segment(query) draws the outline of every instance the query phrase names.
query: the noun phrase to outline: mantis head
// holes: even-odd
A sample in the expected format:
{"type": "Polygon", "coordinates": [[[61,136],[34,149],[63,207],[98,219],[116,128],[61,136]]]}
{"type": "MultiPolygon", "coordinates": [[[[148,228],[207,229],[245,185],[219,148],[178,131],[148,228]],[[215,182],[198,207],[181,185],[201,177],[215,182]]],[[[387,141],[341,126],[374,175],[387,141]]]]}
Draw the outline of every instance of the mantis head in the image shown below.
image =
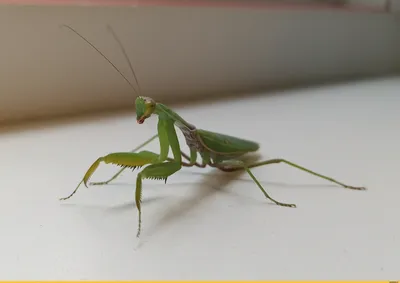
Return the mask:
{"type": "Polygon", "coordinates": [[[156,103],[152,98],[141,96],[137,97],[137,98],[135,102],[136,106],[137,121],[140,125],[141,124],[148,118],[152,115],[156,107],[156,103]]]}

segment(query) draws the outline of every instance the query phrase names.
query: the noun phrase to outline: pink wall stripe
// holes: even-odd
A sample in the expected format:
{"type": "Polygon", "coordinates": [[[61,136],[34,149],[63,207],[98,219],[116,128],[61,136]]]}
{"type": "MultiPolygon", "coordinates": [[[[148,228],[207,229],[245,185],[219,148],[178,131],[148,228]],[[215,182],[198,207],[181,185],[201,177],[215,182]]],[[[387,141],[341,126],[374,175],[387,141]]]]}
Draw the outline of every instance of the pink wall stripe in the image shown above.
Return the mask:
{"type": "Polygon", "coordinates": [[[244,0],[240,1],[228,0],[229,1],[221,0],[203,0],[205,1],[197,0],[84,0],[4,0],[0,0],[0,4],[31,5],[64,5],[87,6],[135,6],[139,7],[154,6],[196,7],[209,7],[232,8],[263,9],[294,10],[331,10],[355,12],[367,12],[386,13],[387,11],[386,7],[380,7],[365,5],[346,5],[324,4],[279,3],[274,3],[263,1],[244,0]]]}

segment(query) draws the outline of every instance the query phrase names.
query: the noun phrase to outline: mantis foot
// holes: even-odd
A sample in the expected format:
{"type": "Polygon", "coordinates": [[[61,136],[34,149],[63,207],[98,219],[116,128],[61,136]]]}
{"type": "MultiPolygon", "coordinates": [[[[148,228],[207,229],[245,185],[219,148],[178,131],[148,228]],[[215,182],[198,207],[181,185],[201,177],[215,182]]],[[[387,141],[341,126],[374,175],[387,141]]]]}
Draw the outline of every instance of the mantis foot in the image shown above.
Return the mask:
{"type": "Polygon", "coordinates": [[[93,182],[89,183],[89,185],[94,186],[105,185],[110,184],[108,183],[112,180],[107,180],[109,181],[99,182],[93,182]]]}
{"type": "Polygon", "coordinates": [[[355,190],[367,190],[367,188],[365,187],[359,187],[349,186],[345,186],[345,188],[355,190]]]}
{"type": "Polygon", "coordinates": [[[294,204],[290,204],[278,202],[276,202],[274,203],[280,206],[289,207],[294,208],[298,207],[294,204]]]}

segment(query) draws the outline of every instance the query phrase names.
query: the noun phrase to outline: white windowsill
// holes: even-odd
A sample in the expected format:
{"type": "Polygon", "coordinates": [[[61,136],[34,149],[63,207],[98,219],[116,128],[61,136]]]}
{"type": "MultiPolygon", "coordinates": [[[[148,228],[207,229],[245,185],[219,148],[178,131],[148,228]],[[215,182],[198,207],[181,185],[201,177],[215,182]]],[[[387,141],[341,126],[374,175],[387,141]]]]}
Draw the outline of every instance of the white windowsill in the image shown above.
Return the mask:
{"type": "MultiPolygon", "coordinates": [[[[126,173],[111,186],[82,188],[73,198],[63,204],[57,200],[72,191],[88,167],[96,158],[109,152],[130,150],[155,132],[154,124],[137,125],[133,113],[50,126],[42,125],[23,131],[3,131],[0,137],[2,156],[0,160],[1,237],[1,277],[5,280],[49,280],[86,279],[97,280],[184,279],[309,280],[318,279],[345,280],[397,278],[400,244],[398,219],[400,194],[398,177],[400,153],[398,149],[400,112],[398,91],[400,82],[398,78],[314,89],[282,92],[278,95],[254,97],[175,109],[184,117],[198,127],[259,141],[263,158],[283,157],[353,185],[366,185],[370,189],[364,193],[346,190],[284,165],[273,165],[253,171],[271,195],[278,200],[298,204],[296,209],[278,207],[267,201],[245,173],[228,182],[227,175],[208,169],[184,169],[169,179],[167,185],[154,181],[144,181],[142,245],[136,250],[137,211],[134,205],[134,190],[136,173],[126,173]]],[[[103,180],[116,171],[116,167],[103,165],[92,180],[103,180]]],[[[158,152],[157,142],[153,142],[146,148],[158,152]]]]}

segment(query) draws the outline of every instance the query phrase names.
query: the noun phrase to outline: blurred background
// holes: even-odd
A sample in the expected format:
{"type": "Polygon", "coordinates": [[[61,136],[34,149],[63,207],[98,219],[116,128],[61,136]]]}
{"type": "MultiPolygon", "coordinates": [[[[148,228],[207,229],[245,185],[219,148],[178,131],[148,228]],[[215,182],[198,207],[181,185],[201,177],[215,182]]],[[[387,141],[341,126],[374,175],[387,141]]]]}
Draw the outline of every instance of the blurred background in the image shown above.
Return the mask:
{"type": "Polygon", "coordinates": [[[54,1],[0,1],[0,33],[1,37],[0,68],[0,123],[4,124],[36,119],[123,109],[132,109],[136,95],[127,83],[97,52],[69,30],[59,25],[66,24],[74,28],[99,49],[134,83],[128,64],[107,27],[111,26],[118,36],[127,52],[138,77],[142,94],[170,104],[255,94],[279,88],[287,88],[395,75],[400,69],[400,0],[328,0],[308,1],[304,0],[280,1],[227,0],[123,1],[54,1]]]}

